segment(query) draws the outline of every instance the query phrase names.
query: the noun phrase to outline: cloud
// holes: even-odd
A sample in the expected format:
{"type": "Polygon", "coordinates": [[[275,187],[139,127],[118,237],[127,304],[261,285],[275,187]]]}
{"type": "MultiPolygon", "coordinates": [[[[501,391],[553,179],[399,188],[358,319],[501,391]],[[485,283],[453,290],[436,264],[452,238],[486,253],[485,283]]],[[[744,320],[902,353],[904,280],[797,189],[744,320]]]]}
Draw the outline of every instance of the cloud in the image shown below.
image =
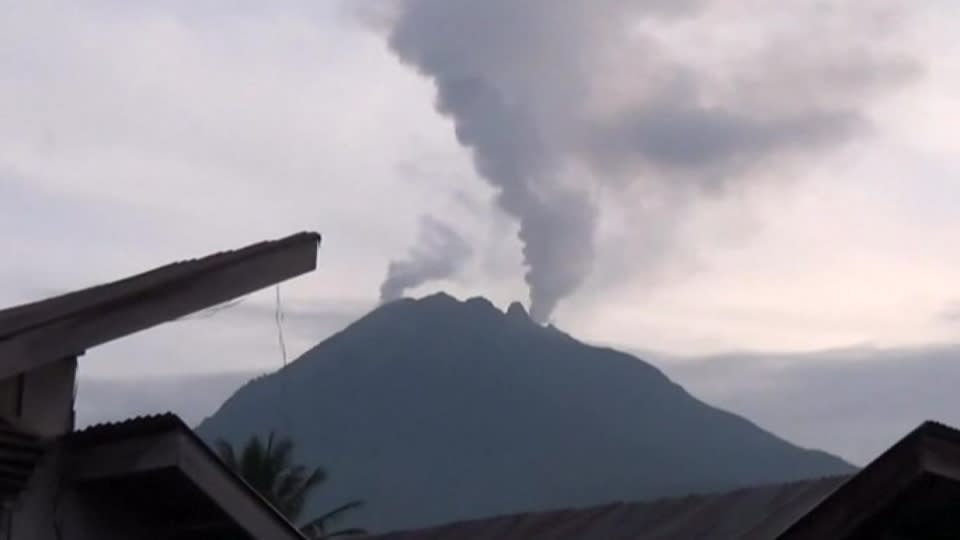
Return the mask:
{"type": "Polygon", "coordinates": [[[601,0],[583,3],[446,0],[396,0],[378,12],[377,25],[386,29],[390,46],[400,59],[434,82],[437,110],[453,120],[457,140],[472,151],[477,172],[497,190],[499,207],[518,221],[534,318],[546,320],[560,300],[577,290],[592,270],[600,207],[596,194],[600,185],[640,184],[653,193],[675,190],[685,194],[722,193],[728,184],[756,182],[776,167],[799,166],[801,162],[852,139],[869,125],[868,100],[877,92],[906,82],[914,72],[912,59],[883,50],[876,6],[855,8],[849,1],[830,11],[811,5],[765,7],[753,1],[746,26],[742,13],[722,2],[601,0]],[[776,24],[779,17],[790,17],[805,41],[790,26],[776,24]],[[714,58],[717,50],[727,51],[724,57],[714,58]]]}
{"type": "Polygon", "coordinates": [[[759,161],[786,150],[807,150],[845,140],[863,121],[851,112],[832,113],[811,111],[795,118],[767,119],[760,115],[689,105],[671,97],[618,117],[592,140],[592,158],[598,168],[605,169],[629,164],[642,168],[646,165],[655,173],[677,177],[693,174],[692,183],[707,183],[729,178],[738,172],[756,165],[759,161]]]}
{"type": "MultiPolygon", "coordinates": [[[[193,374],[206,375],[227,372],[265,371],[281,368],[283,360],[275,318],[274,290],[268,290],[253,294],[239,303],[208,310],[90,349],[80,359],[80,376],[96,379],[124,380],[146,377],[162,378],[173,375],[193,374]]],[[[283,312],[282,327],[289,361],[342,329],[375,306],[375,299],[320,301],[306,300],[289,295],[290,287],[284,284],[281,288],[283,312]]]]}
{"type": "MultiPolygon", "coordinates": [[[[284,298],[281,287],[281,301],[282,319],[285,325],[294,326],[297,331],[306,332],[311,329],[314,331],[325,332],[341,328],[356,319],[372,307],[372,303],[362,300],[352,300],[345,298],[326,300],[305,300],[284,298]]],[[[233,303],[216,307],[187,317],[187,320],[217,317],[228,311],[233,323],[256,323],[275,318],[277,304],[266,300],[274,298],[272,294],[259,293],[253,302],[244,297],[233,303]]]]}
{"type": "Polygon", "coordinates": [[[63,253],[47,248],[46,265],[61,268],[58,285],[73,286],[71,267],[83,259],[82,271],[104,280],[190,255],[207,253],[307,229],[324,232],[327,253],[322,266],[329,282],[365,283],[372,298],[389,248],[400,244],[416,227],[417,214],[434,210],[444,203],[425,196],[429,188],[400,184],[394,164],[432,143],[433,114],[428,103],[420,104],[423,83],[403,69],[376,38],[342,23],[333,6],[309,8],[307,2],[281,2],[262,9],[217,3],[149,5],[135,2],[90,1],[81,9],[64,10],[57,2],[42,1],[8,6],[0,30],[13,43],[0,66],[0,117],[0,170],[17,173],[10,182],[71,203],[74,211],[63,214],[51,199],[37,199],[32,215],[20,214],[10,199],[0,200],[0,215],[17,220],[17,234],[7,233],[3,240],[29,237],[31,245],[62,244],[63,253]],[[110,258],[81,256],[89,249],[114,253],[110,258]],[[411,208],[411,215],[397,215],[396,207],[411,208]],[[77,242],[63,242],[66,229],[77,242]],[[373,221],[367,213],[393,218],[373,221]],[[364,212],[354,211],[362,199],[364,212]],[[384,131],[383,125],[403,127],[384,131]]]}
{"type": "Polygon", "coordinates": [[[806,446],[826,449],[858,464],[864,465],[926,419],[960,426],[960,399],[955,390],[955,382],[960,376],[960,345],[943,345],[895,349],[865,346],[792,354],[747,353],[682,359],[648,355],[672,378],[701,399],[744,416],[794,442],[806,446]]]}
{"type": "Polygon", "coordinates": [[[956,322],[960,322],[960,301],[951,301],[944,307],[937,317],[940,321],[944,321],[952,323],[956,322]]]}
{"type": "MultiPolygon", "coordinates": [[[[640,357],[652,362],[698,398],[743,416],[799,445],[830,451],[863,466],[924,420],[931,419],[960,426],[960,399],[953,383],[960,378],[960,346],[946,345],[897,349],[887,349],[862,346],[798,354],[741,353],[718,356],[679,358],[643,352],[640,357]]],[[[137,377],[81,376],[78,391],[78,424],[82,426],[137,415],[171,411],[180,415],[192,426],[214,412],[235,390],[264,371],[253,370],[173,376],[137,377]]]]}
{"type": "Polygon", "coordinates": [[[77,407],[77,424],[79,428],[99,423],[118,421],[137,416],[172,412],[178,415],[191,426],[196,425],[219,408],[222,403],[244,384],[257,376],[259,372],[230,372],[202,375],[190,375],[143,378],[102,378],[80,377],[78,384],[77,407]]]}
{"type": "MultiPolygon", "coordinates": [[[[952,249],[957,221],[956,139],[941,119],[956,117],[953,27],[943,2],[904,3],[895,0],[771,3],[765,0],[664,2],[649,16],[619,18],[622,8],[644,2],[524,2],[516,8],[522,17],[542,7],[565,6],[525,34],[512,30],[526,20],[506,20],[503,38],[479,51],[448,49],[446,62],[467,77],[478,75],[522,123],[548,127],[515,138],[539,143],[550,163],[563,156],[562,171],[539,178],[532,195],[565,210],[538,214],[533,238],[554,234],[533,256],[553,261],[558,279],[543,286],[555,297],[589,271],[591,281],[555,313],[556,322],[577,334],[668,350],[716,351],[738,346],[804,348],[874,339],[896,343],[947,339],[956,328],[932,320],[943,298],[953,298],[960,265],[952,249]],[[713,114],[716,132],[735,133],[737,153],[725,149],[693,168],[631,154],[654,139],[635,124],[649,119],[648,103],[663,103],[672,114],[713,114]],[[813,137],[754,150],[755,139],[797,124],[807,110],[829,119],[835,112],[854,111],[843,138],[813,137]],[[727,218],[701,221],[705,207],[723,199],[724,216],[748,214],[757,219],[717,240],[727,218]],[[773,194],[775,186],[804,175],[804,187],[773,194]],[[683,178],[684,191],[658,179],[668,173],[683,178]],[[924,45],[919,84],[914,37],[924,45]],[[763,194],[744,210],[742,191],[763,194]],[[551,34],[554,28],[571,28],[568,42],[551,34]],[[922,26],[910,19],[924,11],[922,26]]],[[[467,150],[450,135],[457,125],[435,111],[436,81],[400,63],[380,33],[361,31],[336,12],[369,2],[131,2],[84,0],[71,10],[54,0],[6,3],[0,27],[6,46],[0,68],[0,241],[0,306],[123,277],[163,264],[312,228],[325,234],[317,272],[282,286],[288,310],[326,302],[357,303],[356,315],[373,306],[389,259],[406,249],[424,213],[446,220],[471,241],[476,254],[449,287],[462,296],[482,294],[504,306],[525,292],[517,220],[496,207],[495,188],[479,179],[467,150]]],[[[211,319],[178,323],[89,352],[80,369],[89,377],[273,368],[279,363],[270,291],[211,319]],[[248,317],[238,312],[250,302],[264,313],[248,317]]],[[[349,321],[348,316],[287,317],[291,355],[349,321]]],[[[384,1],[380,30],[392,34],[401,4],[384,1]]],[[[425,40],[474,26],[422,25],[425,40]]],[[[472,2],[478,24],[505,2],[472,2]]],[[[457,47],[490,37],[478,34],[457,47]]],[[[463,2],[450,2],[450,18],[463,2]]]]}

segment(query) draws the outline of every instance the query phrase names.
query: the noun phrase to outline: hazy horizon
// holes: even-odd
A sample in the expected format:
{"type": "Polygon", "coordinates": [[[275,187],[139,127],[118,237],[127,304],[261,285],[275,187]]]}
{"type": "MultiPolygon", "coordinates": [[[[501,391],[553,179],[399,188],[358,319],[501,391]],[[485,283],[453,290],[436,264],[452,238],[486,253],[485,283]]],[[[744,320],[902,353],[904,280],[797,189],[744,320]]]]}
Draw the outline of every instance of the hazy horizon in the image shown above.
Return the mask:
{"type": "MultiPolygon", "coordinates": [[[[960,118],[960,40],[954,38],[958,5],[946,0],[841,0],[835,1],[607,0],[561,3],[545,0],[360,0],[247,2],[0,0],[0,253],[0,307],[133,275],[160,265],[311,229],[323,234],[317,271],[281,286],[291,359],[376,305],[380,299],[446,290],[462,298],[482,294],[501,307],[521,298],[533,313],[585,341],[659,353],[658,365],[703,398],[741,413],[800,444],[820,446],[861,461],[897,437],[922,414],[950,422],[960,405],[942,388],[956,374],[939,353],[960,341],[960,144],[949,118],[960,118]],[[877,348],[867,355],[838,353],[859,343],[877,348]],[[817,407],[803,408],[804,393],[814,393],[817,407]]],[[[280,366],[271,289],[211,317],[191,317],[91,351],[80,362],[83,381],[158,380],[227,375],[210,385],[219,396],[235,381],[228,374],[266,371],[280,366]]],[[[99,392],[80,391],[85,415],[104,410],[108,384],[99,392]]],[[[139,411],[144,401],[115,387],[139,411]]]]}
{"type": "MultiPolygon", "coordinates": [[[[725,354],[679,357],[661,352],[623,348],[614,344],[583,340],[591,344],[616,348],[649,362],[701,400],[740,415],[800,446],[825,450],[862,466],[926,419],[960,425],[960,396],[955,395],[951,382],[960,378],[960,342],[917,347],[886,348],[855,344],[848,347],[802,352],[729,352],[725,354]]],[[[118,344],[90,351],[82,359],[78,398],[78,423],[82,425],[122,419],[128,416],[171,411],[181,415],[190,425],[196,425],[249,379],[278,370],[283,364],[275,342],[264,345],[262,367],[228,371],[167,375],[127,373],[112,377],[107,370],[92,370],[87,366],[121,361],[120,356],[135,353],[134,345],[118,344]]],[[[303,325],[288,325],[284,330],[292,343],[306,343],[303,325]]],[[[335,326],[324,338],[342,329],[335,326]]],[[[229,346],[224,351],[243,349],[229,346]]]]}

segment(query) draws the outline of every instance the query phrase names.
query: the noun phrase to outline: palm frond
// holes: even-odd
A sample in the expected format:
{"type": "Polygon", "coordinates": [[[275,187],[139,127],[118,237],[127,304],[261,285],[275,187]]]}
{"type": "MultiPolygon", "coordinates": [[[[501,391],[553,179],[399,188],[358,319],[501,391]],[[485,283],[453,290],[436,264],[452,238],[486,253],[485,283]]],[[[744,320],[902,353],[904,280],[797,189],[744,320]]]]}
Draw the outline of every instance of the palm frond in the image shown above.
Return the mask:
{"type": "Polygon", "coordinates": [[[272,449],[270,456],[274,465],[281,469],[290,467],[292,463],[294,444],[289,438],[283,438],[276,442],[272,449]]]}
{"type": "MultiPolygon", "coordinates": [[[[293,463],[294,443],[288,438],[278,436],[271,431],[264,440],[256,435],[251,436],[240,450],[223,440],[216,441],[215,448],[226,465],[241,477],[279,511],[295,523],[299,518],[308,495],[328,478],[323,468],[310,469],[293,463]]],[[[363,501],[352,501],[339,506],[308,523],[302,530],[309,538],[327,538],[363,532],[359,529],[349,529],[326,535],[325,530],[344,513],[362,506],[363,501]]]]}
{"type": "Polygon", "coordinates": [[[306,469],[302,466],[296,466],[281,472],[278,476],[275,486],[275,490],[278,496],[283,498],[292,496],[301,491],[301,487],[307,479],[306,469]]]}
{"type": "Polygon", "coordinates": [[[361,500],[354,500],[341,505],[325,513],[308,523],[308,525],[319,525],[323,528],[325,528],[340,518],[345,513],[364,506],[365,502],[361,500]]]}

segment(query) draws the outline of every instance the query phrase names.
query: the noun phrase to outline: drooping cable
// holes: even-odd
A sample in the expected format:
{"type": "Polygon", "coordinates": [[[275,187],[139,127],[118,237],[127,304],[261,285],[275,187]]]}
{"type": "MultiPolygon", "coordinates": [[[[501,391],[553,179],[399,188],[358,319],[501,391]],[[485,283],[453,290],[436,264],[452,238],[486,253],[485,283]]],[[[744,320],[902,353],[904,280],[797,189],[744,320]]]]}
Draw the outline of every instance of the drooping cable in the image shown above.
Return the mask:
{"type": "Polygon", "coordinates": [[[276,298],[275,321],[277,329],[278,338],[281,354],[283,367],[286,367],[287,363],[287,351],[283,329],[283,323],[284,315],[282,307],[282,302],[279,284],[275,288],[276,298]]]}
{"type": "Polygon", "coordinates": [[[290,436],[292,431],[292,421],[290,416],[289,405],[290,393],[288,389],[288,383],[287,378],[289,374],[283,372],[287,365],[288,359],[286,343],[283,329],[284,313],[280,285],[275,286],[275,320],[277,332],[277,337],[281,354],[282,366],[281,371],[275,375],[279,377],[282,395],[280,397],[280,411],[282,427],[281,432],[286,436],[290,436]]]}

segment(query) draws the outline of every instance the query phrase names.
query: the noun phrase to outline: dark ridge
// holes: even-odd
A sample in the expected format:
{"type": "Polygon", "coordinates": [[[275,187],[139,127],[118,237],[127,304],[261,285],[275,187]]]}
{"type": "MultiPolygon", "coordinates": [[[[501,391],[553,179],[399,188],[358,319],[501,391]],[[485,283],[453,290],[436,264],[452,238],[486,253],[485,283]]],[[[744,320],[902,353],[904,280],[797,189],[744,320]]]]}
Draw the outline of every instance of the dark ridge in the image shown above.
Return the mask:
{"type": "Polygon", "coordinates": [[[557,329],[534,324],[521,304],[513,304],[503,313],[484,297],[461,301],[443,292],[417,300],[404,299],[382,306],[316,346],[281,371],[248,383],[197,429],[208,442],[221,438],[234,442],[273,430],[288,435],[297,443],[296,454],[308,466],[322,466],[332,476],[307,504],[304,516],[318,515],[346,500],[364,499],[367,505],[344,519],[343,527],[359,526],[375,531],[421,528],[441,523],[488,516],[737,489],[747,486],[850,473],[854,468],[829,454],[798,448],[746,420],[698,401],[655,367],[634,356],[608,348],[587,345],[557,329]]]}

